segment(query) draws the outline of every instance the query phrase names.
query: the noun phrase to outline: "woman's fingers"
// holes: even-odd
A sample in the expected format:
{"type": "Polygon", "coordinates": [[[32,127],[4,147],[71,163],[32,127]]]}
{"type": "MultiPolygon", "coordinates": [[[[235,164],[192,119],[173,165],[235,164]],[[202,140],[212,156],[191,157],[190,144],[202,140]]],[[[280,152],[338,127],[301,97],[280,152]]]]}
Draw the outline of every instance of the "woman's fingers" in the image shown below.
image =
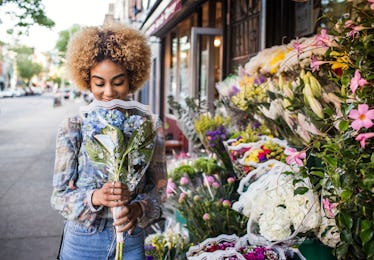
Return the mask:
{"type": "Polygon", "coordinates": [[[135,229],[137,222],[137,215],[136,208],[137,207],[132,204],[130,205],[124,206],[120,213],[117,216],[117,218],[113,225],[120,227],[119,230],[121,232],[128,230],[130,233],[135,229]]]}

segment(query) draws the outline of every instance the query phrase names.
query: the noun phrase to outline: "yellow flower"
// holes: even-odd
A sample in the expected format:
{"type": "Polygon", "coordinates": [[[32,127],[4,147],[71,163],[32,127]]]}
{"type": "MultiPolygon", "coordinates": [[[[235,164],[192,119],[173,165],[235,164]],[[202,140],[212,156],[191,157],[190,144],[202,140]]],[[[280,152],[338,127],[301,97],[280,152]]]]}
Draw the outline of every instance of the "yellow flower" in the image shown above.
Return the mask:
{"type": "Polygon", "coordinates": [[[259,162],[258,158],[259,150],[257,149],[255,150],[250,152],[250,154],[243,160],[248,163],[249,162],[253,162],[257,163],[259,162]]]}
{"type": "Polygon", "coordinates": [[[334,70],[339,69],[343,70],[347,70],[349,67],[347,63],[343,62],[342,63],[343,59],[341,58],[339,58],[335,61],[330,62],[332,63],[331,69],[332,68],[334,70]]]}
{"type": "Polygon", "coordinates": [[[274,56],[270,61],[269,63],[270,69],[270,73],[275,74],[277,71],[281,62],[282,61],[283,61],[286,55],[289,51],[283,49],[281,50],[277,50],[275,55],[274,56]]]}

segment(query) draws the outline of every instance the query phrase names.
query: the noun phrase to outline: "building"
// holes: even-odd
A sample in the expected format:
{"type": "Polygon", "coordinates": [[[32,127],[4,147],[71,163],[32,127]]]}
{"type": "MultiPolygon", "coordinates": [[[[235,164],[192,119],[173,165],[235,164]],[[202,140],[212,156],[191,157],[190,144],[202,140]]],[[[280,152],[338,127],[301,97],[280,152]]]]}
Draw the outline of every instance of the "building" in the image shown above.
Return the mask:
{"type": "Polygon", "coordinates": [[[135,24],[149,37],[152,45],[153,55],[151,79],[138,96],[139,100],[150,105],[155,112],[161,115],[162,119],[167,123],[167,130],[173,139],[179,139],[181,133],[176,124],[176,117],[172,109],[170,109],[167,100],[170,95],[182,105],[186,97],[193,97],[210,111],[215,111],[213,102],[218,96],[215,85],[237,69],[239,65],[243,65],[261,49],[288,42],[297,37],[308,36],[317,32],[316,19],[321,15],[321,0],[142,0],[120,1],[127,2],[126,10],[128,18],[120,21],[129,21],[135,24]]]}

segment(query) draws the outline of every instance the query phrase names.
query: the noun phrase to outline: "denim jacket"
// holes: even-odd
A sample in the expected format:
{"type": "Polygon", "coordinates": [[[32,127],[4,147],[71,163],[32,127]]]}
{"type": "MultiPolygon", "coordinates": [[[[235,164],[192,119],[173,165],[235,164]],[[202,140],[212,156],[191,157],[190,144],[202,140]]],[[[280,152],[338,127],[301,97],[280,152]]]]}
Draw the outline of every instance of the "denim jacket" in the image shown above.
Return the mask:
{"type": "MultiPolygon", "coordinates": [[[[60,126],[57,134],[55,164],[53,180],[53,190],[51,198],[52,207],[62,214],[66,219],[77,221],[89,228],[97,218],[112,218],[110,211],[105,207],[100,207],[96,208],[92,205],[91,198],[94,190],[102,187],[104,183],[108,181],[108,173],[101,169],[97,169],[89,159],[82,142],[82,135],[81,131],[82,119],[78,116],[65,119],[60,126]],[[74,181],[74,188],[69,188],[69,181],[74,181]]],[[[129,203],[140,202],[143,209],[143,214],[139,220],[138,225],[143,228],[161,216],[161,205],[162,201],[165,197],[165,190],[167,182],[166,177],[166,167],[164,139],[161,129],[161,121],[158,119],[157,126],[158,130],[155,141],[155,148],[151,162],[145,174],[135,190],[133,200],[129,203]]]]}

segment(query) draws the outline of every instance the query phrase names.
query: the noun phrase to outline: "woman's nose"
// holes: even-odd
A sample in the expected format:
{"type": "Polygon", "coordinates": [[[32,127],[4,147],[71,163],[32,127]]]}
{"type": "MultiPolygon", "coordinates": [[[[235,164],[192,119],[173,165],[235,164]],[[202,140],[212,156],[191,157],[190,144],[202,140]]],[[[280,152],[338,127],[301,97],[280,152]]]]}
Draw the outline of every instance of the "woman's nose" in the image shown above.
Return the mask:
{"type": "Polygon", "coordinates": [[[115,95],[113,94],[115,94],[113,89],[111,85],[110,84],[106,84],[104,90],[104,95],[108,97],[111,97],[115,95]]]}

